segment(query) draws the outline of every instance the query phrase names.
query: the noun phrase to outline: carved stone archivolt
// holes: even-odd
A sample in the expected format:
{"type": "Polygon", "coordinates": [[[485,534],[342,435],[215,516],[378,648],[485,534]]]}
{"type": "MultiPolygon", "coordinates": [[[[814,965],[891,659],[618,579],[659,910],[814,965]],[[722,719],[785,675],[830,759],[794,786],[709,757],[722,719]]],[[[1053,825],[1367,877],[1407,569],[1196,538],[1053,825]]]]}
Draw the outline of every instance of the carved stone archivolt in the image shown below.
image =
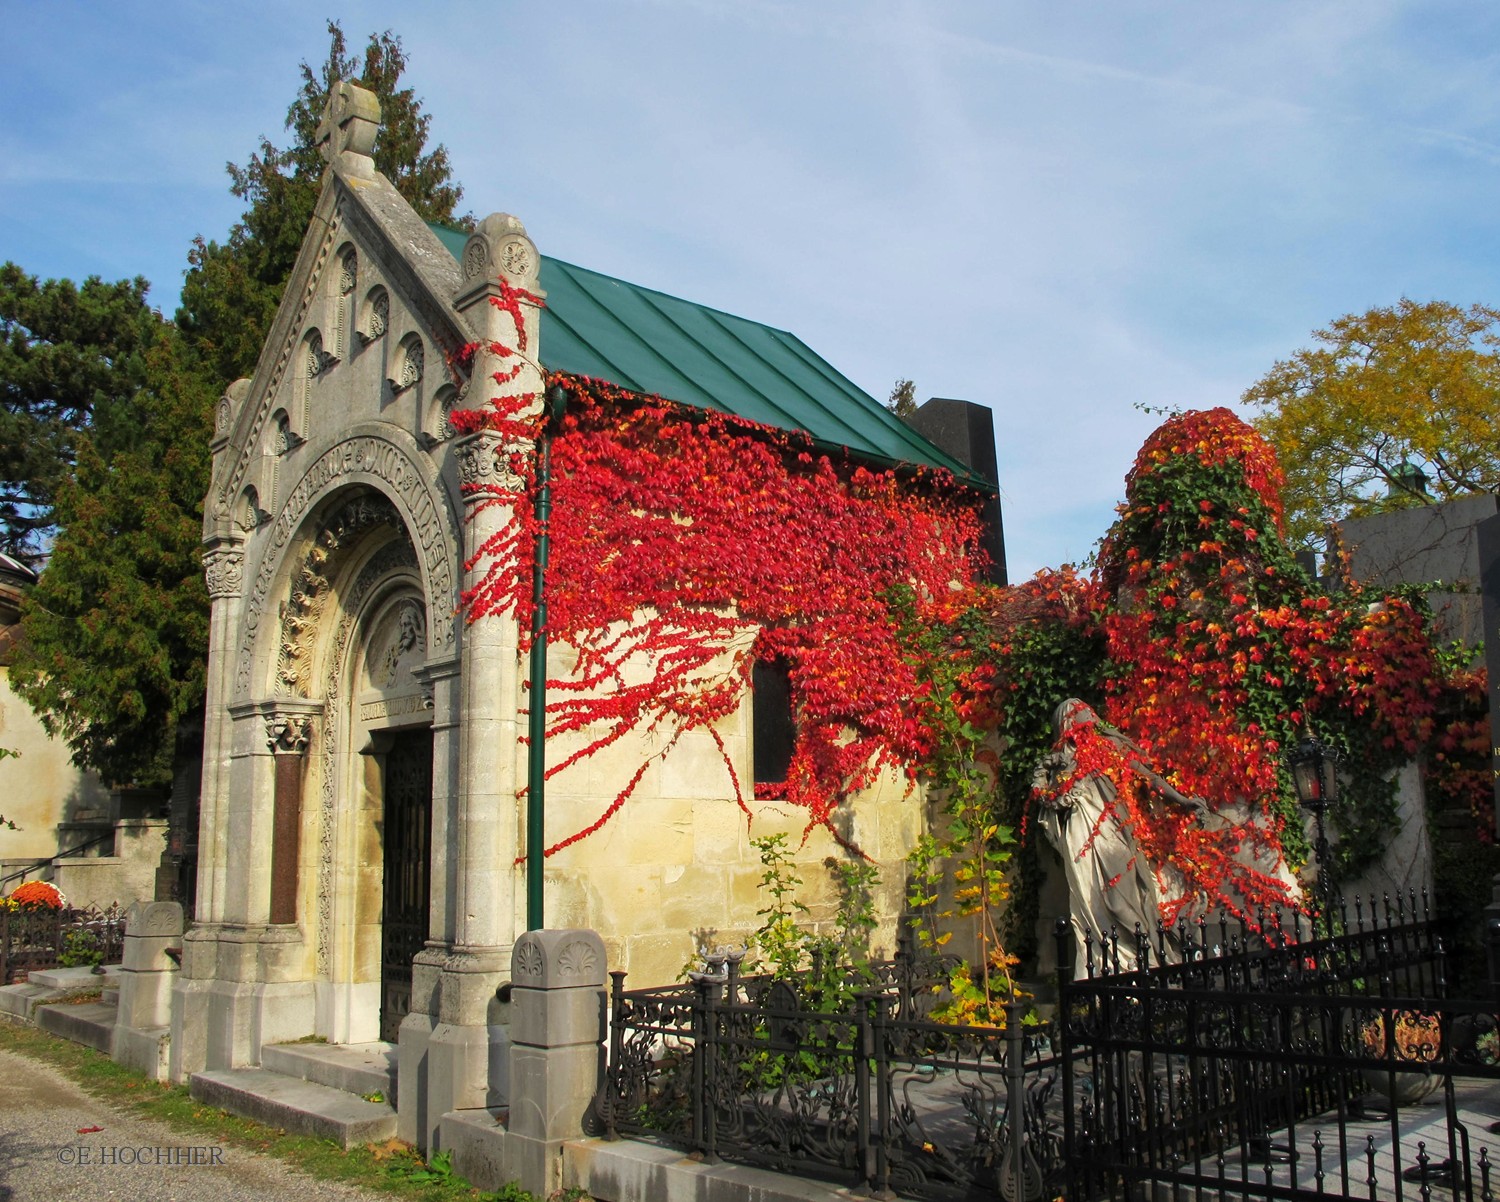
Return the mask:
{"type": "MultiPolygon", "coordinates": [[[[458,610],[456,539],[460,523],[430,464],[422,465],[399,446],[379,436],[361,434],[345,439],[322,454],[295,485],[265,539],[262,555],[246,600],[235,683],[236,695],[245,696],[250,690],[260,629],[275,581],[282,570],[283,557],[313,506],[338,487],[364,482],[380,484],[395,496],[395,519],[408,534],[419,557],[429,609],[428,645],[433,654],[442,655],[454,648],[454,616],[458,610]]],[[[293,588],[288,592],[289,617],[293,625],[307,621],[307,611],[294,600],[302,568],[309,567],[318,575],[319,563],[295,565],[293,588]]]]}
{"type": "Polygon", "coordinates": [[[243,586],[243,551],[236,549],[216,549],[204,553],[203,561],[207,590],[211,600],[240,596],[243,586]]]}
{"type": "Polygon", "coordinates": [[[326,663],[322,739],[318,880],[318,937],[316,953],[317,972],[327,980],[331,963],[337,801],[337,752],[344,711],[346,656],[361,613],[374,588],[404,575],[414,580],[420,571],[415,550],[407,540],[401,538],[381,548],[366,563],[343,599],[343,613],[326,663]]]}
{"type": "Polygon", "coordinates": [[[332,587],[330,583],[338,557],[374,527],[386,525],[405,532],[393,505],[379,494],[364,494],[337,509],[320,528],[294,574],[289,596],[280,609],[282,636],[278,654],[277,693],[305,697],[310,693],[313,649],[317,626],[332,587]]]}

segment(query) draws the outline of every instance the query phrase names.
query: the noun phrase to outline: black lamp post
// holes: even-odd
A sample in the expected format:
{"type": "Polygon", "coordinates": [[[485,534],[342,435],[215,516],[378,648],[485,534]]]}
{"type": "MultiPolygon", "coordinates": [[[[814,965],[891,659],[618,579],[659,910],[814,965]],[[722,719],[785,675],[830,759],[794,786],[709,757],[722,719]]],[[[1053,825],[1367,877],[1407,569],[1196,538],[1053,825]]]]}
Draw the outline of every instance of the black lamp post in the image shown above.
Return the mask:
{"type": "Polygon", "coordinates": [[[1332,907],[1331,884],[1327,869],[1329,849],[1326,831],[1326,814],[1330,805],[1337,799],[1339,786],[1338,773],[1339,752],[1309,735],[1303,738],[1287,757],[1300,806],[1315,816],[1317,837],[1315,848],[1320,906],[1323,912],[1326,934],[1332,935],[1332,907]]]}

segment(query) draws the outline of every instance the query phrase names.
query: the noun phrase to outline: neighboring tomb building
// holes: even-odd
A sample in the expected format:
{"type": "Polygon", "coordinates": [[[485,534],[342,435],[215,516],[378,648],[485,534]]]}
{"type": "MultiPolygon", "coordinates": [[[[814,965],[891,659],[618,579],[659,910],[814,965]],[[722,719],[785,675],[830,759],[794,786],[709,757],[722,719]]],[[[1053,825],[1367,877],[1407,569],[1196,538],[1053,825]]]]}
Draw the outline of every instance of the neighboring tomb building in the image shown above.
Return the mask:
{"type": "MultiPolygon", "coordinates": [[[[491,300],[518,301],[526,351],[506,393],[541,393],[543,369],[611,380],[621,387],[808,433],[879,467],[907,461],[975,478],[967,467],[910,430],[791,335],[541,256],[516,218],[492,214],[471,235],[426,226],[369,158],[380,115],[370,94],[342,84],[323,123],[330,171],[254,377],[230,386],[217,412],[203,554],[212,606],[196,907],[172,1004],[171,1075],[259,1065],[263,1045],[317,1036],[331,1043],[398,1042],[400,1134],[425,1146],[443,1112],[503,1104],[510,951],[524,928],[524,664],[513,619],[492,616],[466,626],[460,603],[478,550],[505,518],[476,488],[506,471],[510,449],[494,431],[456,435],[451,414],[486,406],[495,395],[493,342],[516,343],[512,316],[491,300]],[[481,346],[465,374],[453,352],[472,343],[481,346]]],[[[546,926],[596,929],[611,961],[643,986],[676,980],[699,937],[736,943],[759,924],[761,866],[708,734],[693,732],[650,766],[630,802],[630,822],[617,821],[546,861],[546,926]]],[[[922,829],[924,805],[907,780],[889,772],[850,809],[844,834],[888,869],[878,905],[887,917],[900,910],[901,862],[922,829]]],[[[547,822],[560,830],[586,827],[641,762],[640,741],[570,768],[549,786],[547,822]]],[[[749,780],[753,726],[750,706],[716,730],[741,779],[749,780]]],[[[807,815],[757,802],[754,834],[785,830],[796,848],[807,815]]],[[[835,841],[819,828],[796,854],[810,885],[835,841]]]]}
{"type": "Polygon", "coordinates": [[[0,896],[9,893],[26,880],[49,880],[58,886],[70,905],[107,907],[152,899],[168,827],[158,795],[110,789],[94,774],[74,766],[67,743],[48,734],[42,721],[10,687],[9,672],[13,649],[23,636],[19,613],[23,596],[36,582],[36,572],[18,560],[0,554],[0,746],[17,754],[0,760],[0,872],[0,896]]]}

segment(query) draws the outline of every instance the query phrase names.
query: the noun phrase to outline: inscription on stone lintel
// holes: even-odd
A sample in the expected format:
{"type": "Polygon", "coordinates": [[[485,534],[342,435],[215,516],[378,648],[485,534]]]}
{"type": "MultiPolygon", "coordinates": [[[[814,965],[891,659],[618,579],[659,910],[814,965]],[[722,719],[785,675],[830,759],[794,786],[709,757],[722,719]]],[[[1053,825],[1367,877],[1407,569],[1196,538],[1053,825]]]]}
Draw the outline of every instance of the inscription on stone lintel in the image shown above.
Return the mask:
{"type": "Polygon", "coordinates": [[[408,695],[389,698],[384,698],[360,704],[359,715],[361,721],[369,721],[381,718],[421,712],[430,707],[427,699],[421,692],[408,695]]]}

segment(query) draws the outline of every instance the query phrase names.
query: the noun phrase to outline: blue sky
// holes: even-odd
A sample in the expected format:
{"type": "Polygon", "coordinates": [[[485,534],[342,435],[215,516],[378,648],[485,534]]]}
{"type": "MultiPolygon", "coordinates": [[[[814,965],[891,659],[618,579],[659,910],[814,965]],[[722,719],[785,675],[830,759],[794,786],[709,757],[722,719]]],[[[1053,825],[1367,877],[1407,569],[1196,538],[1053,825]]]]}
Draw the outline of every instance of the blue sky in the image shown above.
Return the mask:
{"type": "Polygon", "coordinates": [[[1400,299],[1500,302],[1500,4],[1313,0],[1212,3],[817,0],[570,0],[556,3],[270,4],[0,2],[7,42],[0,91],[0,254],[43,276],[147,276],[157,305],[173,309],[192,235],[222,237],[237,214],[223,165],[245,160],[263,134],[280,143],[300,61],[326,54],[325,16],[341,20],[352,44],[388,27],[404,38],[414,85],[476,213],[515,212],[545,253],[791,329],[876,397],[905,375],[926,395],[970,398],[994,409],[1012,577],[1085,557],[1111,520],[1129,464],[1160,409],[1236,405],[1243,389],[1333,317],[1400,299]]]}

